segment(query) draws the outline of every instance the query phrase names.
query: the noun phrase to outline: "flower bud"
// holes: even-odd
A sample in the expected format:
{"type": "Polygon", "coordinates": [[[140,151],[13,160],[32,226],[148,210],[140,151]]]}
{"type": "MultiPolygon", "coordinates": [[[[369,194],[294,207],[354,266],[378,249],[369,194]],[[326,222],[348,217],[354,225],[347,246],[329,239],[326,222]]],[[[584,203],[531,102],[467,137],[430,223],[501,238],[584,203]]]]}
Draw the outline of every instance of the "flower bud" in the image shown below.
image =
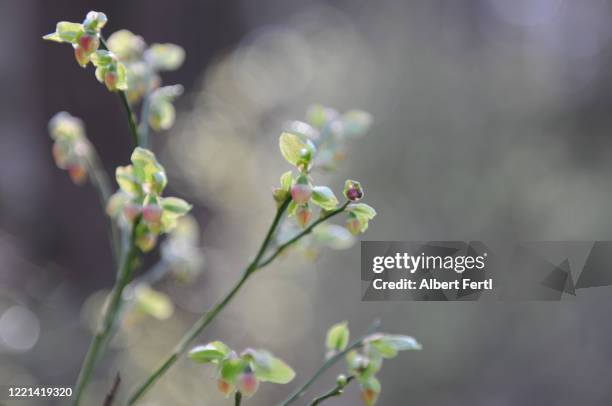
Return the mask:
{"type": "Polygon", "coordinates": [[[361,395],[362,399],[367,406],[371,406],[375,404],[377,400],[379,393],[372,389],[367,388],[369,389],[363,389],[361,393],[361,395]]]}
{"type": "Polygon", "coordinates": [[[124,207],[123,212],[125,217],[129,222],[133,222],[136,218],[141,213],[142,207],[139,205],[133,203],[129,203],[124,207]]]}
{"type": "Polygon", "coordinates": [[[229,397],[234,390],[235,388],[234,384],[220,377],[217,381],[217,387],[221,393],[227,397],[229,397]]]}
{"type": "Polygon", "coordinates": [[[104,75],[104,82],[107,87],[110,91],[114,91],[117,90],[117,86],[118,78],[117,72],[113,70],[107,70],[104,75]]]}
{"type": "Polygon", "coordinates": [[[283,202],[284,202],[287,197],[287,191],[286,191],[281,188],[275,188],[271,191],[274,199],[278,206],[279,205],[283,202]]]}
{"type": "Polygon", "coordinates": [[[99,40],[98,35],[85,33],[79,38],[78,43],[83,50],[88,55],[97,50],[99,46],[99,40]]]}
{"type": "Polygon", "coordinates": [[[81,67],[86,67],[90,60],[89,54],[85,51],[85,49],[80,46],[76,45],[75,47],[74,45],[74,50],[75,58],[81,67]]]}
{"type": "Polygon", "coordinates": [[[137,236],[135,242],[136,245],[141,251],[146,252],[151,251],[155,247],[157,236],[149,232],[145,232],[137,236]]]}
{"type": "Polygon", "coordinates": [[[347,378],[344,374],[340,374],[339,376],[338,374],[336,381],[336,385],[340,387],[343,387],[347,385],[347,378]]]}
{"type": "Polygon", "coordinates": [[[312,188],[307,184],[296,183],[296,184],[292,186],[291,190],[291,194],[293,201],[297,204],[301,205],[306,204],[310,200],[312,193],[312,188]]]}
{"type": "Polygon", "coordinates": [[[355,216],[349,216],[349,217],[346,222],[346,226],[350,233],[354,235],[358,235],[361,231],[361,221],[355,216]]]}
{"type": "Polygon", "coordinates": [[[356,201],[360,200],[363,196],[363,190],[360,183],[356,181],[350,180],[346,180],[344,188],[344,194],[346,198],[352,201],[356,201]]]}
{"type": "Polygon", "coordinates": [[[144,207],[142,211],[143,216],[144,220],[150,223],[158,223],[161,219],[163,212],[163,208],[157,205],[149,204],[144,207]]]}
{"type": "Polygon", "coordinates": [[[238,379],[237,385],[237,389],[246,397],[250,397],[258,390],[259,382],[253,373],[248,371],[241,374],[238,379]]]}
{"type": "Polygon", "coordinates": [[[302,205],[298,206],[295,213],[298,225],[302,228],[307,227],[305,226],[309,223],[312,216],[312,211],[309,207],[308,205],[302,205]]]}
{"type": "Polygon", "coordinates": [[[87,174],[86,168],[83,166],[79,164],[72,164],[67,167],[67,168],[69,175],[73,182],[77,184],[81,184],[85,181],[87,174]]]}

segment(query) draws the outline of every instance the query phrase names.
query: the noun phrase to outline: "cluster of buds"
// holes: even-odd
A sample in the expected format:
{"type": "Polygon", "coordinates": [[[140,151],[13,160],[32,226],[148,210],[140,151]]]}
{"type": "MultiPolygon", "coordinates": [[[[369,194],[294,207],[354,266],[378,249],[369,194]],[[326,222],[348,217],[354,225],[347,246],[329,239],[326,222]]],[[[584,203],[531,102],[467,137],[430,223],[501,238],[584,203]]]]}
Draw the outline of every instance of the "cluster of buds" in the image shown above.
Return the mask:
{"type": "Polygon", "coordinates": [[[154,154],[149,150],[137,147],[131,157],[132,165],[117,168],[116,177],[120,190],[113,195],[109,201],[107,208],[108,214],[117,219],[123,224],[131,226],[136,224],[136,244],[142,251],[147,252],[153,249],[160,234],[169,232],[175,228],[179,219],[190,210],[191,206],[183,200],[175,197],[162,197],[161,195],[167,183],[167,178],[163,166],[159,164],[154,154]]]}
{"type": "Polygon", "coordinates": [[[286,384],[293,380],[295,373],[285,362],[264,350],[245,349],[240,355],[220,341],[215,341],[208,344],[193,348],[189,353],[189,357],[196,362],[215,365],[217,372],[217,387],[221,393],[228,397],[237,391],[246,398],[250,397],[257,391],[260,382],[267,382],[279,384],[286,384]]]}
{"type": "Polygon", "coordinates": [[[341,114],[336,110],[316,104],[309,107],[306,121],[292,121],[287,126],[287,132],[299,135],[313,142],[318,147],[318,153],[313,163],[314,167],[324,170],[334,170],[338,163],[344,159],[346,141],[355,138],[363,136],[368,132],[373,119],[369,113],[359,110],[351,110],[341,114]]]}
{"type": "Polygon", "coordinates": [[[43,39],[63,43],[71,43],[74,49],[75,57],[80,66],[86,67],[90,60],[93,53],[98,50],[100,43],[100,35],[101,29],[107,24],[107,17],[103,12],[90,11],[82,23],[62,22],[57,23],[55,32],[45,35],[43,39]]]}
{"type": "Polygon", "coordinates": [[[162,81],[158,72],[176,70],[183,64],[185,57],[185,51],[180,46],[172,44],[153,44],[148,47],[143,38],[127,30],[121,30],[112,34],[108,40],[108,47],[126,67],[126,72],[128,88],[127,93],[128,100],[132,103],[137,103],[142,100],[144,95],[150,93],[150,112],[149,125],[156,131],[169,129],[173,124],[175,117],[175,111],[171,101],[182,94],[182,86],[177,85],[173,86],[160,87],[162,81]]]}
{"type": "Polygon", "coordinates": [[[106,50],[100,50],[101,36],[101,29],[107,24],[107,17],[103,12],[90,11],[82,23],[60,22],[56,25],[56,31],[42,37],[47,40],[63,43],[68,43],[73,46],[75,54],[75,58],[80,66],[86,67],[91,61],[96,68],[96,77],[100,82],[105,84],[110,91],[127,90],[126,70],[124,65],[118,61],[117,57],[113,53],[106,50]]]}
{"type": "Polygon", "coordinates": [[[75,184],[81,184],[87,179],[91,150],[91,146],[86,137],[82,121],[66,112],[59,112],[49,121],[49,131],[54,143],[52,149],[54,159],[58,167],[62,169],[67,170],[70,177],[75,184]]]}
{"type": "MultiPolygon", "coordinates": [[[[284,132],[280,137],[279,144],[282,156],[300,172],[294,176],[293,172],[289,171],[283,174],[280,179],[280,186],[273,190],[273,196],[279,206],[289,198],[290,202],[287,209],[289,216],[295,216],[297,224],[303,229],[311,222],[313,215],[312,206],[320,207],[322,216],[337,208],[339,203],[332,190],[326,186],[314,186],[310,173],[314,160],[317,155],[317,148],[313,142],[302,134],[284,132]]],[[[352,180],[346,180],[343,193],[348,201],[345,210],[348,214],[347,229],[354,235],[364,232],[368,227],[369,222],[376,215],[376,211],[370,206],[364,203],[358,203],[364,196],[363,188],[359,182],[352,180]]]]}
{"type": "MultiPolygon", "coordinates": [[[[360,385],[362,399],[367,406],[371,406],[375,404],[381,392],[381,385],[375,375],[380,371],[384,359],[396,358],[399,351],[410,350],[421,350],[421,346],[414,338],[409,336],[374,333],[363,340],[360,350],[352,350],[347,353],[346,358],[349,376],[356,378],[360,385]]],[[[348,346],[350,333],[346,321],[334,325],[328,331],[326,339],[326,346],[328,357],[345,350],[348,346]]],[[[337,382],[337,386],[343,386],[341,382],[337,382]]]]}

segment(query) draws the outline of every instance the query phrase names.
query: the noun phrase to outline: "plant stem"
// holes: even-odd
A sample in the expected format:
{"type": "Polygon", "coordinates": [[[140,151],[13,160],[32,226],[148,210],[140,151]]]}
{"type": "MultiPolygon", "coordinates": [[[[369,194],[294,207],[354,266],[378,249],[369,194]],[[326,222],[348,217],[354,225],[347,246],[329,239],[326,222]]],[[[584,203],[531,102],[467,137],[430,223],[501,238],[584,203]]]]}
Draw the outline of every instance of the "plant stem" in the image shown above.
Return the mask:
{"type": "Polygon", "coordinates": [[[310,406],[315,406],[321,403],[325,400],[332,397],[339,396],[343,393],[344,388],[350,384],[350,382],[355,378],[352,374],[351,376],[347,377],[345,383],[341,385],[338,384],[333,388],[324,394],[314,399],[313,400],[310,406]]]}
{"type": "Polygon", "coordinates": [[[380,323],[378,320],[375,320],[370,327],[365,335],[357,339],[347,346],[347,348],[342,351],[338,352],[326,360],[326,361],[305,384],[292,393],[281,405],[282,406],[289,405],[302,396],[311,385],[326,371],[349,352],[354,349],[362,346],[365,339],[375,332],[378,328],[380,323]]]}
{"type": "MultiPolygon", "coordinates": [[[[141,146],[146,148],[146,146],[142,145],[139,135],[136,116],[134,112],[129,103],[126,92],[119,89],[117,92],[121,100],[123,106],[127,114],[128,121],[130,129],[132,139],[135,146],[141,146]]],[[[102,49],[109,50],[108,46],[104,38],[100,35],[100,43],[102,49]]]]}
{"type": "Polygon", "coordinates": [[[255,271],[262,268],[270,263],[282,252],[287,248],[312,231],[317,225],[343,211],[350,202],[347,202],[341,206],[321,217],[288,241],[277,247],[275,251],[267,259],[262,261],[263,256],[268,248],[279,223],[291,200],[289,196],[278,208],[273,221],[254,259],[245,269],[242,276],[239,280],[223,299],[215,305],[209,312],[202,315],[186,333],[182,338],[169,357],[148,377],[146,381],[137,388],[130,397],[127,404],[131,405],[135,404],[154,383],[176,362],[181,354],[186,350],[188,346],[204,329],[225,307],[233,298],[243,285],[255,271]]]}
{"type": "Polygon", "coordinates": [[[151,86],[152,68],[148,67],[147,73],[145,77],[146,91],[142,103],[140,119],[140,124],[138,128],[138,132],[140,137],[141,146],[145,148],[150,148],[149,141],[149,122],[150,106],[151,86]]]}
{"type": "MultiPolygon", "coordinates": [[[[98,193],[101,206],[105,213],[107,204],[112,194],[111,184],[107,175],[100,162],[98,154],[93,145],[89,144],[89,153],[85,155],[89,169],[91,181],[98,193]]],[[[115,222],[111,217],[110,221],[111,247],[116,262],[118,260],[120,249],[120,235],[115,222]]]]}
{"type": "Polygon", "coordinates": [[[237,391],[235,395],[235,406],[240,406],[241,404],[242,396],[241,392],[237,391]]]}
{"type": "Polygon", "coordinates": [[[188,346],[204,329],[225,307],[231,300],[257,268],[258,263],[267,249],[279,223],[291,200],[292,199],[288,198],[278,207],[276,214],[260,247],[254,259],[245,269],[242,276],[222,300],[215,304],[211,310],[200,317],[185,334],[179,342],[172,353],[165,360],[132,394],[129,398],[127,404],[132,405],[136,403],[144,394],[178,359],[181,354],[186,350],[188,346]]]}
{"type": "Polygon", "coordinates": [[[277,247],[277,249],[269,257],[258,264],[256,269],[260,269],[266,266],[270,263],[287,248],[306,235],[312,232],[312,231],[316,226],[334,216],[344,211],[350,202],[351,201],[347,201],[341,206],[335,209],[320,217],[299,233],[286,242],[277,247]]]}
{"type": "Polygon", "coordinates": [[[137,219],[128,238],[125,239],[125,244],[120,263],[115,284],[107,303],[103,318],[92,340],[75,385],[75,397],[73,403],[75,406],[79,405],[85,389],[90,379],[99,356],[102,351],[111,332],[119,311],[122,297],[123,290],[128,283],[134,271],[134,261],[137,255],[138,251],[134,244],[135,232],[140,219],[137,219]]]}

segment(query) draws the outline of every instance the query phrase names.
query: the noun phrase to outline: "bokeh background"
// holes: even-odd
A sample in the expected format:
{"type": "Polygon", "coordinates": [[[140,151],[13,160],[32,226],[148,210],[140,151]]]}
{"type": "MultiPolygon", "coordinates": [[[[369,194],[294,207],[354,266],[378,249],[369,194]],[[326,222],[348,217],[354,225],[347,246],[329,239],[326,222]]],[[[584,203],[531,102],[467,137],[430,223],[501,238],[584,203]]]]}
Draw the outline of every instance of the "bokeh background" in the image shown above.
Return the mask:
{"type": "MultiPolygon", "coordinates": [[[[274,212],[269,192],[287,166],[277,150],[277,138],[287,119],[302,119],[309,104],[316,101],[343,110],[359,108],[372,112],[375,121],[370,135],[351,144],[347,159],[338,172],[320,179],[338,190],[347,176],[364,182],[368,200],[380,213],[364,238],[372,240],[611,240],[612,163],[612,3],[603,0],[345,1],[258,0],[202,1],[67,1],[6,0],[0,3],[0,78],[3,98],[0,107],[0,383],[73,385],[89,341],[91,318],[84,306],[95,293],[112,286],[114,273],[104,217],[91,186],[77,187],[53,164],[46,121],[56,112],[64,109],[85,120],[88,134],[109,171],[127,162],[131,151],[127,125],[119,101],[74,62],[70,48],[40,40],[59,20],[80,21],[90,8],[108,13],[107,34],[124,27],[152,42],[174,42],[186,48],[187,60],[181,69],[163,76],[166,83],[182,83],[188,91],[178,101],[177,123],[171,131],[154,135],[154,148],[169,172],[171,192],[194,203],[207,266],[188,287],[168,280],[157,287],[175,300],[174,317],[161,321],[146,317],[122,333],[96,375],[86,404],[99,405],[119,369],[123,379],[120,396],[161,360],[187,326],[226,291],[255,250],[274,212]]],[[[221,339],[236,348],[266,347],[293,365],[299,376],[290,386],[263,385],[249,405],[273,405],[322,363],[324,334],[331,324],[347,319],[355,336],[379,316],[385,331],[414,335],[424,346],[424,351],[403,354],[382,369],[382,405],[606,405],[611,403],[612,303],[606,300],[544,303],[361,303],[358,245],[346,251],[326,252],[314,264],[294,253],[257,276],[198,341],[221,339]]],[[[147,398],[146,405],[229,405],[214,388],[211,369],[181,360],[147,398]]],[[[328,404],[353,406],[360,401],[356,386],[328,404]]],[[[341,365],[318,382],[309,395],[317,394],[332,385],[341,365]]],[[[143,268],[157,262],[152,253],[143,268]]]]}

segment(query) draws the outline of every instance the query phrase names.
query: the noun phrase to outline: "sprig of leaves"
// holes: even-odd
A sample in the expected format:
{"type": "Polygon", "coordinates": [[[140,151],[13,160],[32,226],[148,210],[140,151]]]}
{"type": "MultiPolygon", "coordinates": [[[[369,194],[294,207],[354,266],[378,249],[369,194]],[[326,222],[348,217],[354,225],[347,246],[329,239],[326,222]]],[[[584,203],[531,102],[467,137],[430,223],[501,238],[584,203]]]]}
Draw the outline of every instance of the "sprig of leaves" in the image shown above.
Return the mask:
{"type": "Polygon", "coordinates": [[[225,344],[219,341],[215,341],[204,345],[195,347],[189,353],[189,357],[196,362],[215,365],[217,372],[217,387],[227,398],[236,391],[245,397],[251,397],[257,390],[260,382],[267,382],[279,384],[286,384],[294,379],[295,373],[292,368],[283,361],[265,350],[246,349],[239,355],[225,344]]]}

